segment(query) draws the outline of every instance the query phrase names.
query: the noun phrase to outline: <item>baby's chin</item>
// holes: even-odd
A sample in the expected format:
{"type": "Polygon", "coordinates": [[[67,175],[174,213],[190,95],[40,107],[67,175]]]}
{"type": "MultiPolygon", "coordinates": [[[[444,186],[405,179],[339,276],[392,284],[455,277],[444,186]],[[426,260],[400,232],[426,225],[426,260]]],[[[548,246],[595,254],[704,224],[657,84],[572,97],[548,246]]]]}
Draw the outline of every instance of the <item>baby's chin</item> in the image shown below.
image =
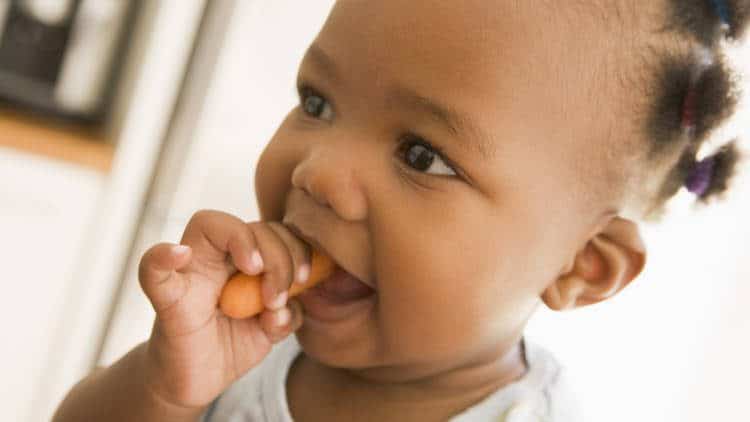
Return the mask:
{"type": "Polygon", "coordinates": [[[352,369],[369,367],[375,364],[376,353],[378,296],[376,291],[367,292],[365,288],[358,291],[352,290],[343,297],[331,293],[330,286],[324,282],[302,293],[297,298],[303,307],[304,322],[295,334],[302,349],[306,355],[327,366],[352,369]]]}
{"type": "Polygon", "coordinates": [[[304,324],[294,333],[303,352],[310,358],[328,367],[346,369],[367,369],[378,365],[372,336],[361,333],[354,337],[345,339],[318,332],[304,324]]]}

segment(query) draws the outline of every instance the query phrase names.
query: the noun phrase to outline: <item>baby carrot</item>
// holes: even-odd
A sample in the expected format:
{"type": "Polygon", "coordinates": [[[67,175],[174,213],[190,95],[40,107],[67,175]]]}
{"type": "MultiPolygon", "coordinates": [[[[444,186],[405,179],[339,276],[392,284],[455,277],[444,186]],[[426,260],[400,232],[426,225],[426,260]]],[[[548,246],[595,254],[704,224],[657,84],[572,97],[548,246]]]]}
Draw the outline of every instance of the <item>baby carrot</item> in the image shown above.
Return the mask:
{"type": "MultiPolygon", "coordinates": [[[[219,299],[219,307],[224,314],[235,319],[247,318],[259,314],[264,308],[261,293],[261,275],[252,276],[239,272],[232,276],[224,286],[219,299]]],[[[311,257],[311,270],[307,281],[303,284],[294,282],[289,290],[289,297],[293,297],[317,284],[334,272],[335,264],[330,258],[314,250],[311,257]]]]}

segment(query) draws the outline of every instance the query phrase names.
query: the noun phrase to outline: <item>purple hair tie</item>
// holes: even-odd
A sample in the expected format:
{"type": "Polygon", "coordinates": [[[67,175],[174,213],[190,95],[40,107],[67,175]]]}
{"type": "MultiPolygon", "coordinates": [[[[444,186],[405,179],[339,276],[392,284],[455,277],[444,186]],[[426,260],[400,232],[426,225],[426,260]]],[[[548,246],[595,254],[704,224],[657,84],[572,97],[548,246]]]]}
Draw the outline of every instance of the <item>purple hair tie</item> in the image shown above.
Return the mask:
{"type": "Polygon", "coordinates": [[[685,185],[688,190],[699,197],[703,197],[708,191],[711,186],[716,164],[716,156],[712,155],[696,163],[687,178],[685,185]]]}

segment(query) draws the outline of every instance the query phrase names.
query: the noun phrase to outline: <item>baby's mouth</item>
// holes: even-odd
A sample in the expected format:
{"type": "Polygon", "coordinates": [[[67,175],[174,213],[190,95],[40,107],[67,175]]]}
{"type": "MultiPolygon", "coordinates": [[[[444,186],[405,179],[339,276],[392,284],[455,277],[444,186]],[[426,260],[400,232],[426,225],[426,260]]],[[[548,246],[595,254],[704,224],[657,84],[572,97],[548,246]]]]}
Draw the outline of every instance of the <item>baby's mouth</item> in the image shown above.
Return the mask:
{"type": "Polygon", "coordinates": [[[375,290],[338,266],[333,273],[314,287],[304,291],[298,296],[304,310],[306,324],[313,322],[313,327],[319,328],[333,324],[340,328],[340,324],[349,324],[369,314],[368,310],[372,309],[377,302],[377,295],[375,290]]]}
{"type": "Polygon", "coordinates": [[[317,285],[314,289],[318,290],[317,294],[334,303],[345,303],[362,299],[374,294],[375,290],[339,266],[337,266],[333,274],[317,285]]]}

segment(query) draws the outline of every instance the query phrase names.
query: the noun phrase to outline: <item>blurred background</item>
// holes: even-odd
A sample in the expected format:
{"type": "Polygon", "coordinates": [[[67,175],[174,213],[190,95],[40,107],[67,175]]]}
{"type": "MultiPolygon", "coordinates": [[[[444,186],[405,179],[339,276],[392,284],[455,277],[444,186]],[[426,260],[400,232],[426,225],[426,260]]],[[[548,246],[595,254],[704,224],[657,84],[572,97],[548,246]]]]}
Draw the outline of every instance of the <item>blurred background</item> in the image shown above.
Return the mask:
{"type": "MultiPolygon", "coordinates": [[[[296,99],[294,84],[297,67],[307,46],[321,26],[334,0],[253,0],[0,0],[0,247],[4,293],[0,298],[0,331],[6,334],[1,354],[0,405],[7,421],[46,421],[69,388],[96,365],[109,365],[149,335],[154,314],[137,284],[137,267],[142,253],[160,241],[178,242],[190,216],[201,208],[221,209],[247,220],[258,219],[253,188],[254,162],[296,99]]],[[[555,313],[542,308],[529,325],[528,338],[551,349],[568,369],[588,421],[750,421],[750,410],[744,403],[750,371],[749,307],[745,298],[750,296],[750,253],[746,247],[750,227],[745,220],[750,210],[747,170],[739,176],[726,201],[706,209],[693,207],[687,194],[678,195],[664,223],[645,227],[650,259],[645,274],[612,301],[571,312],[555,313]]],[[[738,134],[750,135],[750,106],[746,97],[737,116],[715,135],[721,143],[738,134]]],[[[729,48],[730,59],[744,78],[750,70],[750,45],[729,48]]]]}

